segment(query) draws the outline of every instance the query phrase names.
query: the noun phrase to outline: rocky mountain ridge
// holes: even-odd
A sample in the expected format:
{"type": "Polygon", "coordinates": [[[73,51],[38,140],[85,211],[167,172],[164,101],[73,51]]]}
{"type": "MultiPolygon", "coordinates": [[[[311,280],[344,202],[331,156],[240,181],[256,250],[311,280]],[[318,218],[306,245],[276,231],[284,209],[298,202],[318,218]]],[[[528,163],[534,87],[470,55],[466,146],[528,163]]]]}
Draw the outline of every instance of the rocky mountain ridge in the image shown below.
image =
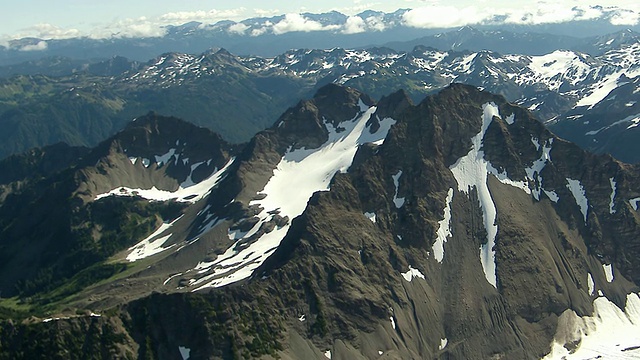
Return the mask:
{"type": "MultiPolygon", "coordinates": [[[[637,238],[640,230],[637,205],[640,198],[639,167],[589,153],[553,135],[525,109],[471,86],[453,84],[415,105],[404,91],[375,100],[356,90],[331,84],[320,89],[314,98],[290,107],[271,128],[257,134],[243,149],[229,149],[216,162],[215,181],[206,186],[203,198],[184,198],[175,187],[186,175],[175,175],[167,196],[151,197],[144,189],[132,190],[146,180],[140,174],[128,184],[99,181],[76,194],[88,204],[115,203],[129,199],[148,204],[185,203],[135,238],[142,240],[108,259],[107,264],[128,264],[127,268],[58,301],[56,306],[83,309],[102,316],[43,315],[68,319],[34,320],[30,323],[3,323],[0,350],[13,354],[35,354],[20,336],[27,328],[53,332],[62,336],[92,324],[103,332],[90,332],[85,339],[100,337],[101,354],[117,352],[123,357],[192,358],[489,358],[501,357],[519,359],[594,356],[596,349],[612,356],[635,356],[639,345],[635,308],[640,304],[637,238]]],[[[190,168],[206,159],[180,150],[180,145],[201,143],[173,136],[154,151],[153,126],[142,126],[144,136],[123,135],[101,147],[110,152],[81,183],[104,178],[118,179],[119,168],[134,166],[130,173],[169,172],[188,156],[190,168]]],[[[151,117],[142,123],[161,127],[164,120],[151,117]]],[[[70,342],[67,348],[86,352],[70,342]]]]}

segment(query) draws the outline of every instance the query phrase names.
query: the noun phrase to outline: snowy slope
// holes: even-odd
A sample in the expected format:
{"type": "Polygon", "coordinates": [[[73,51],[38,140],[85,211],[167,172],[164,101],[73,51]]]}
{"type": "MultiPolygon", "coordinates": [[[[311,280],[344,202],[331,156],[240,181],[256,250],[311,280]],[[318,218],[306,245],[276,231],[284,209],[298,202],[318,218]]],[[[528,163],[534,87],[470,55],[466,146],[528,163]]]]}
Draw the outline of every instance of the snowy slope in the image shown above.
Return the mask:
{"type": "Polygon", "coordinates": [[[544,360],[623,359],[640,359],[640,298],[638,294],[632,293],[627,296],[625,309],[621,309],[605,297],[600,297],[594,300],[594,312],[592,316],[579,317],[574,311],[568,310],[562,314],[551,353],[544,357],[544,360]],[[577,343],[577,348],[573,351],[569,351],[563,344],[577,343]]]}
{"type": "Polygon", "coordinates": [[[287,151],[274,171],[273,175],[260,194],[264,194],[264,199],[252,201],[249,205],[258,205],[262,210],[257,216],[261,219],[245,234],[234,233],[229,236],[236,242],[227,251],[212,262],[200,262],[194,270],[202,275],[190,284],[197,290],[213,287],[220,287],[250,277],[255,269],[267,259],[275,250],[288,231],[292,220],[303,212],[309,199],[314,192],[328,190],[330,181],[335,173],[348,171],[359,145],[384,140],[395,120],[387,118],[381,120],[379,129],[371,135],[366,123],[376,111],[376,107],[369,107],[360,101],[361,112],[354,119],[342,122],[335,128],[329,122],[324,123],[330,135],[326,143],[316,149],[296,149],[287,151]],[[273,220],[276,215],[290,219],[286,225],[279,227],[252,239],[265,223],[273,220]],[[338,127],[345,130],[338,131],[338,127]]]}

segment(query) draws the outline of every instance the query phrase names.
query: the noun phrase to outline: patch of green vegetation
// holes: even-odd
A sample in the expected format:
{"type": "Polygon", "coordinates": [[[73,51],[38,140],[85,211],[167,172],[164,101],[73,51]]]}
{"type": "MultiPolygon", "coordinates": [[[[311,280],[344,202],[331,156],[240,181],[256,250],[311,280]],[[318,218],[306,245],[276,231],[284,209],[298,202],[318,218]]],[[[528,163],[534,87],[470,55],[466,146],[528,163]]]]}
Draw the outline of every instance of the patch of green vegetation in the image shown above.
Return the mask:
{"type": "Polygon", "coordinates": [[[45,258],[41,267],[35,275],[19,282],[17,286],[21,297],[33,297],[37,295],[40,304],[54,302],[78,292],[90,285],[121,273],[127,269],[127,265],[119,263],[105,263],[107,259],[116,253],[129,247],[155,230],[161,221],[178,217],[186,205],[175,202],[149,202],[143,199],[137,198],[109,197],[69,212],[70,219],[61,219],[58,223],[70,222],[71,228],[60,229],[54,234],[56,241],[51,243],[52,251],[59,255],[45,258]]]}
{"type": "Polygon", "coordinates": [[[23,319],[29,316],[33,315],[32,307],[26,304],[21,300],[17,297],[11,297],[13,298],[0,299],[0,319],[23,319]]]}
{"type": "Polygon", "coordinates": [[[115,358],[133,359],[135,354],[127,350],[129,343],[127,335],[111,324],[97,319],[73,318],[68,320],[59,320],[65,324],[59,327],[55,322],[21,323],[0,322],[0,360],[11,359],[109,359],[115,358]]]}
{"type": "Polygon", "coordinates": [[[129,265],[124,263],[99,263],[81,271],[59,287],[46,294],[39,295],[34,298],[39,305],[45,305],[62,300],[67,297],[77,293],[89,286],[103,280],[108,279],[126,270],[129,265]]]}

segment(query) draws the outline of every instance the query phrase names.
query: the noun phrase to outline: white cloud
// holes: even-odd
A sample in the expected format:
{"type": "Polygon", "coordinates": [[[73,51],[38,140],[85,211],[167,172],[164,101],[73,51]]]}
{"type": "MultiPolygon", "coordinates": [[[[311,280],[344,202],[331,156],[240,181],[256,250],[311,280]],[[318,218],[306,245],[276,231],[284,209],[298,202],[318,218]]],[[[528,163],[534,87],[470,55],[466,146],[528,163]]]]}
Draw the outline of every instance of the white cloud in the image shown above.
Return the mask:
{"type": "Polygon", "coordinates": [[[570,7],[564,4],[558,3],[553,3],[539,2],[534,9],[528,7],[520,9],[512,10],[507,14],[506,23],[521,24],[559,23],[569,21],[576,19],[581,19],[584,14],[578,7],[570,7]]]}
{"type": "Polygon", "coordinates": [[[307,18],[299,14],[286,14],[284,19],[274,25],[272,29],[273,33],[277,35],[289,32],[302,32],[323,31],[334,30],[340,28],[340,25],[334,25],[324,26],[319,22],[307,18]]]}
{"type": "Polygon", "coordinates": [[[47,49],[48,45],[46,41],[40,41],[36,44],[26,45],[20,48],[19,51],[42,51],[47,49]]]}
{"type": "Polygon", "coordinates": [[[249,28],[250,27],[242,23],[237,23],[232,25],[228,28],[228,32],[232,34],[244,35],[245,33],[249,28]]]}
{"type": "Polygon", "coordinates": [[[256,37],[256,36],[260,36],[266,33],[268,29],[265,27],[260,27],[262,28],[253,29],[251,32],[251,36],[256,37]]]}
{"type": "Polygon", "coordinates": [[[418,28],[441,28],[454,27],[472,24],[476,24],[481,22],[487,17],[480,10],[475,7],[457,8],[453,6],[449,6],[431,5],[410,10],[403,14],[403,20],[405,25],[418,28]]]}
{"type": "Polygon", "coordinates": [[[480,9],[474,6],[459,8],[452,6],[432,5],[420,7],[410,10],[403,15],[403,23],[407,26],[422,28],[444,28],[487,23],[500,24],[502,23],[524,25],[559,23],[577,20],[591,20],[610,15],[610,22],[614,25],[637,25],[640,21],[640,17],[638,13],[631,10],[625,10],[615,7],[604,8],[599,6],[581,5],[575,5],[559,2],[540,1],[529,6],[514,8],[494,8],[484,7],[480,9]]]}
{"type": "Polygon", "coordinates": [[[118,21],[117,22],[93,29],[89,35],[89,37],[94,39],[111,38],[134,38],[157,37],[165,36],[167,30],[155,21],[147,19],[146,17],[141,17],[136,19],[131,19],[131,18],[118,21]]]}
{"type": "Polygon", "coordinates": [[[55,26],[51,24],[45,23],[40,23],[24,29],[18,34],[14,34],[13,38],[16,39],[29,37],[33,37],[46,40],[64,39],[80,37],[82,34],[80,30],[76,29],[67,29],[55,26]]]}
{"type": "MultiPolygon", "coordinates": [[[[355,14],[366,10],[370,10],[379,8],[380,3],[363,3],[359,1],[354,1],[354,5],[353,6],[343,7],[335,9],[336,10],[342,13],[347,14],[355,14]]],[[[395,9],[393,10],[388,10],[390,11],[394,11],[395,9]]]]}
{"type": "MultiPolygon", "coordinates": [[[[344,1],[344,7],[335,9],[350,15],[344,24],[326,26],[299,13],[289,13],[276,23],[235,23],[228,28],[229,33],[242,35],[259,36],[267,33],[282,34],[289,32],[337,31],[346,34],[353,34],[371,31],[381,31],[401,25],[419,28],[447,28],[478,24],[499,24],[503,23],[527,25],[550,23],[557,23],[574,20],[589,20],[606,17],[613,25],[636,25],[640,23],[640,7],[636,6],[633,10],[622,10],[621,5],[604,7],[587,5],[576,0],[567,2],[547,0],[529,3],[523,6],[510,5],[498,6],[502,1],[479,0],[476,6],[458,6],[439,0],[405,0],[406,5],[418,5],[414,9],[405,12],[400,23],[385,23],[383,16],[372,16],[365,18],[354,14],[357,10],[389,8],[391,3],[369,2],[365,0],[344,1]]],[[[205,29],[222,20],[238,21],[254,17],[266,17],[281,14],[278,9],[248,9],[241,6],[233,9],[169,12],[157,17],[149,18],[144,17],[123,19],[98,25],[91,29],[62,28],[51,24],[39,24],[23,29],[19,33],[0,36],[0,45],[7,44],[9,40],[30,37],[46,40],[52,40],[74,38],[85,36],[96,39],[111,38],[157,37],[165,35],[168,25],[179,25],[193,21],[202,22],[205,29]]],[[[634,8],[630,4],[625,4],[625,8],[634,8]]]]}
{"type": "Polygon", "coordinates": [[[361,17],[357,16],[349,16],[344,24],[344,28],[342,32],[345,34],[352,34],[361,33],[366,31],[365,26],[365,22],[361,17]]]}
{"type": "Polygon", "coordinates": [[[207,23],[212,23],[223,20],[236,20],[247,15],[247,9],[243,7],[239,7],[239,8],[223,10],[218,10],[214,9],[206,11],[203,10],[199,11],[186,11],[166,13],[158,18],[162,23],[169,24],[182,24],[193,21],[207,23]]]}
{"type": "Polygon", "coordinates": [[[367,26],[371,29],[375,31],[382,31],[386,30],[387,27],[393,26],[393,24],[385,24],[384,19],[380,17],[371,16],[366,19],[367,26]]]}
{"type": "Polygon", "coordinates": [[[614,25],[628,25],[632,26],[637,25],[640,21],[640,14],[629,10],[620,10],[611,18],[610,22],[614,25]]]}
{"type": "Polygon", "coordinates": [[[250,17],[268,17],[280,15],[284,13],[277,9],[253,9],[253,16],[250,17]]]}

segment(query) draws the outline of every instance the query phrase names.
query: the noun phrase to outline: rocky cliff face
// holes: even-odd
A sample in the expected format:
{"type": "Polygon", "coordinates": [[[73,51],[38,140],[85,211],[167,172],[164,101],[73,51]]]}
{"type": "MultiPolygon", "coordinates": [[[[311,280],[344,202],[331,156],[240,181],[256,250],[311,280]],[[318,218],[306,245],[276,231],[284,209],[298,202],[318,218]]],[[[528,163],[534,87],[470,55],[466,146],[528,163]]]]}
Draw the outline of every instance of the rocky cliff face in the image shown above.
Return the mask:
{"type": "MultiPolygon", "coordinates": [[[[68,306],[103,312],[104,320],[122,322],[121,344],[141,358],[245,358],[254,357],[358,359],[385,358],[439,358],[443,359],[492,358],[525,359],[589,356],[594,347],[612,356],[637,356],[637,315],[633,309],[640,305],[639,223],[637,205],[640,198],[639,168],[604,156],[592,155],[550,133],[525,110],[487,92],[456,83],[416,105],[401,91],[376,102],[352,89],[329,84],[312,99],[289,109],[272,128],[260,133],[234,157],[217,145],[215,179],[202,197],[173,197],[186,204],[180,214],[156,225],[152,235],[109,260],[128,264],[127,270],[60,302],[68,306]]],[[[111,166],[86,170],[98,174],[93,188],[85,186],[78,194],[90,204],[119,200],[138,184],[118,184],[115,192],[109,189],[121,164],[135,165],[154,156],[155,132],[163,134],[161,121],[148,121],[125,140],[112,142],[98,153],[128,145],[120,151],[110,152],[111,166]]],[[[164,174],[169,174],[188,153],[166,148],[183,144],[172,137],[162,150],[170,154],[164,174]]],[[[170,177],[176,183],[184,182],[184,174],[170,177]]],[[[167,191],[180,192],[167,183],[167,191]]],[[[200,163],[197,154],[187,155],[200,163]]],[[[179,136],[188,145],[193,141],[179,136]]]]}

